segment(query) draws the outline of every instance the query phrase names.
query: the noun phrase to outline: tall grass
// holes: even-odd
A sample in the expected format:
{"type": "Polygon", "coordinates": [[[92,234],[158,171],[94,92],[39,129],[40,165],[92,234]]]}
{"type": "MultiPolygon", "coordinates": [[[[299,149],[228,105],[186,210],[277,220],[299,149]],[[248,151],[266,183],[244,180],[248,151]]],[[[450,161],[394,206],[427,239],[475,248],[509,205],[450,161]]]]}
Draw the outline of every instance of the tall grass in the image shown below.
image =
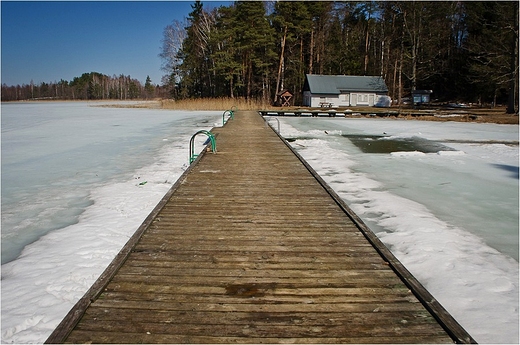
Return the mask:
{"type": "Polygon", "coordinates": [[[200,99],[188,99],[176,100],[166,99],[160,100],[161,108],[165,109],[180,110],[220,110],[224,111],[235,107],[240,110],[258,110],[267,106],[258,101],[241,98],[202,98],[200,99]]]}

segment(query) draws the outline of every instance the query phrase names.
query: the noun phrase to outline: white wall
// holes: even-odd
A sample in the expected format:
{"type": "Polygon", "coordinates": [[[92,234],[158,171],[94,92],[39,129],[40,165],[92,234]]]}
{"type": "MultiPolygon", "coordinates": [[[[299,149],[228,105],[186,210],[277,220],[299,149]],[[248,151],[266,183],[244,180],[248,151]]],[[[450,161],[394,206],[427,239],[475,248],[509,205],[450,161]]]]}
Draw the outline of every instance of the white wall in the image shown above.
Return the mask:
{"type": "Polygon", "coordinates": [[[389,97],[387,96],[377,95],[374,93],[348,93],[337,95],[314,95],[309,92],[311,91],[305,91],[303,94],[303,105],[311,107],[320,107],[320,103],[325,102],[332,103],[332,107],[364,106],[373,106],[378,103],[381,97],[389,97]]]}
{"type": "Polygon", "coordinates": [[[339,99],[338,95],[323,95],[315,96],[317,95],[312,95],[311,102],[311,107],[320,107],[320,103],[325,102],[332,103],[332,107],[337,107],[339,103],[339,99]]]}
{"type": "Polygon", "coordinates": [[[373,106],[375,101],[375,97],[376,97],[375,93],[352,93],[351,96],[351,100],[350,105],[355,106],[373,106]]]}

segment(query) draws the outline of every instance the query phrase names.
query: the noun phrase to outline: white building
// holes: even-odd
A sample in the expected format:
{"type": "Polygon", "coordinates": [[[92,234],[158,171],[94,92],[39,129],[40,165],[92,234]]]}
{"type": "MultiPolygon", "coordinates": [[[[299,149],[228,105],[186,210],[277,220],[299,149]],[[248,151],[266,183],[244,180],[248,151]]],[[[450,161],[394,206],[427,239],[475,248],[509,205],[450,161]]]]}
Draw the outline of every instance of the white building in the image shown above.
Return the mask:
{"type": "Polygon", "coordinates": [[[360,106],[390,106],[390,100],[387,95],[388,89],[382,77],[372,76],[323,75],[319,75],[307,74],[305,80],[303,91],[303,106],[314,107],[337,107],[360,106]]]}

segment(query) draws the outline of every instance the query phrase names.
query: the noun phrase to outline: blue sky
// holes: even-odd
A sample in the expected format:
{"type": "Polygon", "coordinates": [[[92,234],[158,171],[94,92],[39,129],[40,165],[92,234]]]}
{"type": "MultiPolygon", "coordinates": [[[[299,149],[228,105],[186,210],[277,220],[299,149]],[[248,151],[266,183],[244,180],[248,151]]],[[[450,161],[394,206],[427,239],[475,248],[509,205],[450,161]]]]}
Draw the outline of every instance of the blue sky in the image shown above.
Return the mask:
{"type": "MultiPolygon", "coordinates": [[[[159,84],[164,73],[161,69],[161,60],[158,56],[161,49],[164,28],[174,20],[182,20],[192,11],[191,6],[195,1],[91,1],[87,2],[73,1],[1,1],[1,82],[9,85],[28,84],[33,80],[35,84],[65,80],[70,81],[75,77],[87,72],[99,72],[110,76],[123,74],[139,80],[144,84],[148,74],[154,83],[159,84]]],[[[205,9],[231,4],[230,2],[203,1],[205,9]]]]}

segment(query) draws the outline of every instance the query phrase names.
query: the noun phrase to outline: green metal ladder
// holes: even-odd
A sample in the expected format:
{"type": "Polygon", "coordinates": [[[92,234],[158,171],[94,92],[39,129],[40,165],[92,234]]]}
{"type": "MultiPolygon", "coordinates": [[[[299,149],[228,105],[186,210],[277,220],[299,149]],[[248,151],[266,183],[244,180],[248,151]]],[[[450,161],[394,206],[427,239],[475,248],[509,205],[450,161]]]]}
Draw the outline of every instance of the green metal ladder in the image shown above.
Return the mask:
{"type": "Polygon", "coordinates": [[[236,108],[238,107],[234,106],[229,110],[224,111],[223,116],[222,114],[223,125],[225,125],[226,121],[225,116],[228,112],[229,114],[229,118],[234,119],[234,112],[238,109],[236,108]]]}
{"type": "MultiPolygon", "coordinates": [[[[203,134],[207,136],[209,141],[208,145],[211,144],[211,149],[213,153],[217,153],[216,144],[216,139],[214,134],[206,130],[200,130],[193,135],[190,140],[189,155],[189,164],[192,164],[196,160],[199,155],[195,153],[195,146],[194,142],[196,135],[203,134]]],[[[224,126],[226,123],[226,114],[229,114],[228,120],[234,118],[234,112],[237,111],[237,107],[233,106],[230,110],[225,110],[222,116],[223,124],[224,126]]]]}
{"type": "Polygon", "coordinates": [[[213,153],[217,153],[216,144],[216,140],[214,134],[206,130],[200,130],[194,134],[191,138],[190,140],[189,157],[189,162],[190,164],[194,162],[197,158],[200,155],[195,153],[195,146],[194,141],[196,136],[200,134],[203,134],[207,136],[209,141],[208,145],[211,144],[211,149],[213,153]]]}

